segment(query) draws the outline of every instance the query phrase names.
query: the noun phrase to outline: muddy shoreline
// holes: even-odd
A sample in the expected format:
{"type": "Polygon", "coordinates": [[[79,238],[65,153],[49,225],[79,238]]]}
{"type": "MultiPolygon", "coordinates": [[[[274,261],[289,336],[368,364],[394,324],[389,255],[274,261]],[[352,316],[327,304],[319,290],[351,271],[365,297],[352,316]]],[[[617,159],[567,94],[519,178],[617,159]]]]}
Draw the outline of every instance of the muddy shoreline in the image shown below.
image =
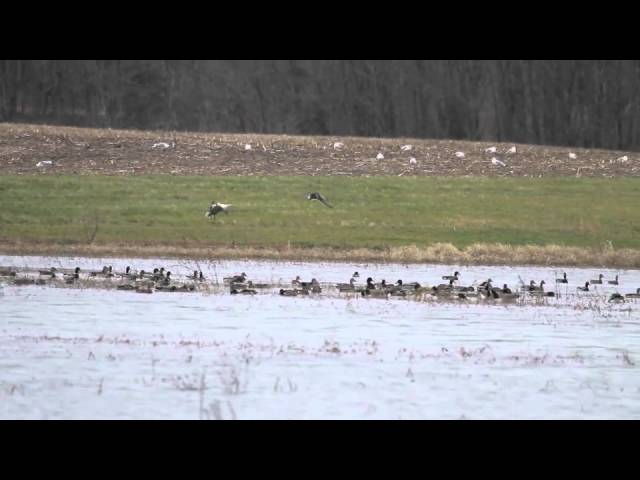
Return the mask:
{"type": "Polygon", "coordinates": [[[305,248],[284,246],[276,247],[243,246],[239,247],[194,245],[188,246],[98,244],[82,245],[20,242],[0,242],[0,254],[13,255],[34,255],[100,257],[171,258],[201,260],[244,260],[305,261],[336,262],[414,263],[475,265],[588,267],[640,269],[640,250],[630,249],[565,247],[553,245],[543,246],[513,246],[497,244],[476,244],[460,249],[450,244],[436,244],[426,247],[411,246],[376,249],[305,248]]]}

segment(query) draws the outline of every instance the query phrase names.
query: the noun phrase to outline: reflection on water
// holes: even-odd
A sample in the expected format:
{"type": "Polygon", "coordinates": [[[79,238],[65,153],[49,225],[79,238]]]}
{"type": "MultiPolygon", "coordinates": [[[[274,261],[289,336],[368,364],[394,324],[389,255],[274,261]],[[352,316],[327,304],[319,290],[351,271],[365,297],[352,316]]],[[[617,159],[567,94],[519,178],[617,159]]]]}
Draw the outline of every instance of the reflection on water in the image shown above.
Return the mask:
{"type": "Polygon", "coordinates": [[[570,281],[567,292],[602,273],[609,279],[619,273],[620,287],[603,285],[594,299],[575,298],[540,306],[466,305],[337,297],[284,298],[270,293],[240,297],[222,293],[157,293],[146,295],[120,291],[3,285],[0,296],[0,418],[639,418],[640,304],[632,302],[618,305],[606,303],[606,292],[633,292],[640,284],[640,272],[575,269],[397,265],[254,262],[194,262],[158,260],[0,257],[0,265],[100,268],[108,264],[119,270],[131,265],[138,269],[162,266],[181,275],[200,269],[211,279],[245,271],[255,281],[288,282],[297,275],[329,282],[347,281],[355,269],[365,278],[439,283],[440,276],[460,270],[463,285],[493,277],[497,284],[546,279],[552,290],[555,276],[566,271],[570,281]]]}

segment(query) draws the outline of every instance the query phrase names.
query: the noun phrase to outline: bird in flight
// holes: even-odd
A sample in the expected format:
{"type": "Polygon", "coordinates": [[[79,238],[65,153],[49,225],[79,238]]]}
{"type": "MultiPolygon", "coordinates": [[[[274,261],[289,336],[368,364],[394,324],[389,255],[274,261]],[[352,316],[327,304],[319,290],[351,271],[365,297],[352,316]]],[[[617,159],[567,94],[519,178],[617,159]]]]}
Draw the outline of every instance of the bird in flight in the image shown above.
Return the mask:
{"type": "Polygon", "coordinates": [[[229,211],[229,208],[233,205],[229,204],[223,204],[213,201],[212,201],[210,205],[206,214],[206,217],[211,218],[212,216],[215,222],[215,217],[218,213],[223,212],[228,215],[229,211]]]}
{"type": "Polygon", "coordinates": [[[325,205],[330,208],[334,207],[330,204],[329,204],[325,197],[320,193],[318,192],[310,192],[306,194],[306,199],[309,200],[315,200],[319,201],[325,205]]]}

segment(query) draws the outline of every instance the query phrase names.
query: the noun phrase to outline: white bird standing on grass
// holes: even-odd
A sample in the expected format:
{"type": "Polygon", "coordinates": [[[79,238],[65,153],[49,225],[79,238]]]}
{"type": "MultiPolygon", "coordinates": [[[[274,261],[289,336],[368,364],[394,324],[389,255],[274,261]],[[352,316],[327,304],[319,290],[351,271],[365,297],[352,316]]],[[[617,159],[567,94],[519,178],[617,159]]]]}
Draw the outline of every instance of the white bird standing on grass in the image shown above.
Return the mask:
{"type": "Polygon", "coordinates": [[[621,157],[620,157],[615,161],[617,162],[626,163],[628,160],[628,156],[626,155],[621,157]]]}
{"type": "Polygon", "coordinates": [[[490,147],[486,149],[485,148],[485,152],[492,153],[496,153],[497,149],[495,146],[491,146],[493,147],[490,147]]]}
{"type": "Polygon", "coordinates": [[[230,207],[232,207],[232,204],[223,204],[213,201],[212,201],[206,214],[207,218],[213,217],[215,223],[215,217],[218,213],[223,212],[228,215],[230,207]]]}
{"type": "Polygon", "coordinates": [[[460,151],[456,152],[455,151],[455,156],[458,158],[465,158],[465,153],[460,151]]]}
{"type": "Polygon", "coordinates": [[[382,160],[384,159],[384,155],[382,153],[378,153],[376,157],[377,160],[382,160]]]}
{"type": "Polygon", "coordinates": [[[251,145],[247,143],[246,145],[245,143],[244,150],[247,151],[252,150],[252,146],[251,145]]]}
{"type": "Polygon", "coordinates": [[[517,153],[517,149],[516,146],[513,146],[509,149],[508,149],[506,153],[511,154],[515,154],[517,153]]]}
{"type": "Polygon", "coordinates": [[[506,165],[505,163],[499,160],[495,157],[494,156],[491,160],[491,162],[493,165],[505,167],[506,165]]]}
{"type": "Polygon", "coordinates": [[[170,148],[170,145],[168,143],[164,142],[158,142],[160,143],[155,143],[152,147],[153,149],[158,148],[166,149],[170,148]]]}
{"type": "Polygon", "coordinates": [[[344,143],[340,142],[336,142],[333,144],[333,148],[337,150],[342,148],[344,145],[344,143]]]}
{"type": "Polygon", "coordinates": [[[570,159],[576,159],[577,157],[578,156],[574,153],[572,152],[571,151],[568,155],[570,159]]]}
{"type": "Polygon", "coordinates": [[[403,145],[402,147],[401,145],[401,150],[404,151],[409,151],[413,149],[412,145],[403,145]]]}
{"type": "Polygon", "coordinates": [[[417,160],[413,157],[411,157],[409,161],[409,163],[413,165],[417,163],[417,160]]]}

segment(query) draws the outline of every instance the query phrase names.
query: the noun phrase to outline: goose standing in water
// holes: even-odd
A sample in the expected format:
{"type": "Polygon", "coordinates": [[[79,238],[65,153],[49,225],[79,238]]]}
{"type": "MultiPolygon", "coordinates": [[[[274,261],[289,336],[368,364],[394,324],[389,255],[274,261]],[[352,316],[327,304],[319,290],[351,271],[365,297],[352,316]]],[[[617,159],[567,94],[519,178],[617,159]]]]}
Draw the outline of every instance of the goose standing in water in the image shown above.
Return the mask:
{"type": "Polygon", "coordinates": [[[329,208],[333,208],[333,207],[320,192],[308,192],[306,195],[306,199],[309,200],[315,200],[319,201],[329,208]]]}
{"type": "Polygon", "coordinates": [[[625,295],[626,298],[640,298],[640,289],[639,287],[636,291],[636,293],[630,293],[625,295]]]}
{"type": "Polygon", "coordinates": [[[366,289],[361,291],[361,295],[362,297],[366,297],[368,296],[374,298],[383,298],[387,299],[391,293],[387,290],[379,289],[370,289],[366,289]]]}
{"type": "Polygon", "coordinates": [[[65,283],[70,284],[76,283],[74,282],[79,279],[79,277],[80,267],[76,267],[73,274],[64,274],[65,282],[65,283]]]}
{"type": "Polygon", "coordinates": [[[341,292],[355,291],[355,278],[352,277],[349,282],[350,283],[340,283],[336,284],[336,288],[341,292]]]}
{"type": "Polygon", "coordinates": [[[318,288],[320,287],[318,280],[314,278],[310,281],[312,282],[299,282],[303,289],[318,288]]]}
{"type": "Polygon", "coordinates": [[[231,288],[230,290],[230,294],[250,294],[252,295],[257,293],[257,291],[255,290],[246,288],[242,289],[239,290],[235,288],[231,288]]]}
{"type": "Polygon", "coordinates": [[[617,293],[613,293],[608,300],[609,303],[613,302],[618,303],[624,303],[625,301],[625,299],[621,294],[617,293]]]}
{"type": "MultiPolygon", "coordinates": [[[[537,287],[535,285],[529,287],[529,293],[533,296],[538,297],[542,296],[549,297],[555,297],[555,293],[553,292],[545,292],[544,288],[545,282],[543,279],[537,287]]],[[[536,283],[534,282],[532,281],[532,283],[536,283]]]]}
{"type": "Polygon", "coordinates": [[[452,280],[457,281],[460,274],[457,270],[453,275],[446,276],[442,276],[442,279],[445,280],[452,280]]]}
{"type": "Polygon", "coordinates": [[[158,281],[164,278],[164,267],[163,267],[159,269],[158,268],[154,268],[153,272],[149,274],[148,275],[151,280],[158,281]]]}
{"type": "Polygon", "coordinates": [[[246,280],[247,276],[245,272],[243,272],[239,275],[235,275],[230,277],[225,277],[224,276],[223,281],[233,283],[242,283],[246,280]]]}
{"type": "Polygon", "coordinates": [[[372,296],[380,298],[381,296],[386,298],[389,292],[387,290],[384,286],[378,290],[372,278],[373,277],[368,277],[366,283],[366,287],[360,292],[362,296],[372,296]]]}
{"type": "Polygon", "coordinates": [[[167,271],[166,276],[160,280],[161,285],[166,286],[167,286],[170,284],[171,280],[170,275],[171,277],[171,272],[169,271],[167,271]]]}
{"type": "Polygon", "coordinates": [[[210,219],[212,216],[215,223],[215,218],[217,214],[223,212],[228,215],[230,208],[234,205],[230,204],[223,204],[213,201],[212,201],[205,216],[210,219]]]}
{"type": "Polygon", "coordinates": [[[297,296],[298,294],[298,290],[296,289],[280,289],[279,294],[282,296],[297,296]]]}
{"type": "Polygon", "coordinates": [[[203,280],[204,276],[203,278],[202,272],[198,272],[197,270],[194,270],[192,275],[187,275],[186,278],[192,280],[196,281],[197,280],[203,280]]]}
{"type": "Polygon", "coordinates": [[[117,276],[122,278],[129,277],[131,270],[130,266],[127,266],[124,273],[121,272],[116,274],[117,276]]]}
{"type": "Polygon", "coordinates": [[[544,290],[544,286],[545,282],[543,279],[538,286],[535,285],[535,281],[531,280],[528,290],[530,292],[543,292],[544,290]]]}
{"type": "Polygon", "coordinates": [[[504,284],[502,289],[496,288],[491,289],[491,297],[495,300],[500,300],[504,302],[507,301],[513,301],[519,299],[519,293],[514,293],[508,288],[507,284],[504,284]]]}

